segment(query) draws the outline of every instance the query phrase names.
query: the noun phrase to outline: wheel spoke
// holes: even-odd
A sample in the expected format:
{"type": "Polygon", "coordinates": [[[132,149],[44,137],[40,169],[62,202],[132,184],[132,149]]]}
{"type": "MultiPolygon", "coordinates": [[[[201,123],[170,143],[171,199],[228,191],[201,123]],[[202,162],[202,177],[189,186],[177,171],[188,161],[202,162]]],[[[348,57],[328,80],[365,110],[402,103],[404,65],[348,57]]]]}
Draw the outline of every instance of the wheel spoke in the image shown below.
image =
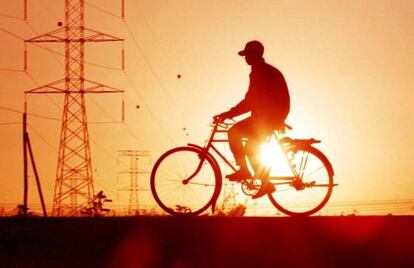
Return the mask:
{"type": "Polygon", "coordinates": [[[308,177],[309,176],[319,171],[320,170],[326,168],[324,166],[320,166],[320,167],[310,172],[305,175],[302,176],[302,178],[308,177]]]}
{"type": "Polygon", "coordinates": [[[220,173],[214,169],[215,165],[210,158],[206,157],[200,167],[199,149],[191,147],[178,147],[167,152],[161,156],[154,166],[151,176],[151,190],[156,201],[161,208],[173,215],[186,213],[191,214],[198,214],[205,210],[218,195],[221,188],[221,179],[216,175],[220,173]],[[189,179],[192,176],[190,181],[184,185],[183,180],[189,179]]]}
{"type": "Polygon", "coordinates": [[[292,148],[290,152],[286,152],[290,155],[291,166],[296,167],[299,178],[296,178],[286,183],[279,183],[275,182],[276,190],[274,193],[269,195],[269,199],[276,208],[282,212],[289,215],[310,215],[320,210],[327,202],[331,194],[333,186],[333,182],[332,173],[328,171],[330,164],[326,157],[318,150],[312,147],[305,147],[303,148],[292,148]]]}

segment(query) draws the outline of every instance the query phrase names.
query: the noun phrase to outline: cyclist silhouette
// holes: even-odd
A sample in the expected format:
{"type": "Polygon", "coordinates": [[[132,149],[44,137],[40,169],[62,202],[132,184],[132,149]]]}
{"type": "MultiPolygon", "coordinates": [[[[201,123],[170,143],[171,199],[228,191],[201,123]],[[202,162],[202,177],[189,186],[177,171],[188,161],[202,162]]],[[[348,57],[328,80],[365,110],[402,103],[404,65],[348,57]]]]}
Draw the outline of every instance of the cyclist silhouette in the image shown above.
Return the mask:
{"type": "Polygon", "coordinates": [[[247,64],[251,66],[250,81],[247,92],[243,100],[229,110],[213,117],[216,120],[223,120],[251,112],[251,116],[236,123],[229,129],[228,134],[229,145],[239,169],[235,172],[225,177],[232,181],[237,181],[252,177],[247,165],[246,155],[255,173],[254,177],[262,180],[261,188],[252,198],[258,198],[275,191],[274,185],[269,182],[269,171],[265,170],[260,160],[260,146],[273,131],[284,128],[284,122],[289,112],[290,106],[290,98],[288,88],[285,80],[281,72],[276,68],[265,62],[263,57],[264,47],[259,41],[254,40],[247,43],[242,51],[238,52],[239,56],[244,56],[247,64]],[[246,145],[243,144],[243,138],[247,138],[246,145]]]}

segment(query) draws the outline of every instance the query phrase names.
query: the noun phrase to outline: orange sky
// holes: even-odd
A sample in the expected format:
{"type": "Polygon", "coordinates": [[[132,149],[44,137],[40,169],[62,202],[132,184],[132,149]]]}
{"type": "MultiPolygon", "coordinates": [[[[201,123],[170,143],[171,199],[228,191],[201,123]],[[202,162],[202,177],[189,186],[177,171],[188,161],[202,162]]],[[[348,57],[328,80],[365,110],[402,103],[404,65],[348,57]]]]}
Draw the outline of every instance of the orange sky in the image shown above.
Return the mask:
{"type": "MultiPolygon", "coordinates": [[[[86,27],[125,38],[126,71],[106,69],[86,64],[86,77],[125,90],[126,112],[126,124],[90,124],[90,133],[95,189],[102,189],[118,203],[127,203],[128,193],[116,191],[129,183],[126,178],[115,179],[122,164],[117,163],[117,151],[123,149],[150,149],[154,161],[166,149],[189,142],[198,143],[204,141],[208,134],[208,124],[212,116],[236,104],[244,95],[248,85],[249,66],[236,54],[248,40],[257,39],[265,45],[265,59],[283,72],[290,89],[292,104],[288,122],[294,127],[291,137],[313,137],[323,140],[318,147],[331,159],[336,173],[335,179],[340,185],[334,192],[330,202],[370,200],[414,199],[414,166],[411,162],[414,157],[414,79],[412,74],[414,69],[414,1],[408,1],[141,1],[126,0],[126,21],[120,20],[120,0],[88,0],[86,7],[86,27]],[[97,10],[93,5],[112,12],[115,16],[97,10]]],[[[0,106],[22,111],[24,91],[64,77],[63,58],[29,44],[29,73],[1,70],[0,75],[0,106]]],[[[29,2],[28,24],[21,20],[23,9],[22,1],[0,1],[0,28],[27,39],[57,28],[57,22],[63,20],[63,1],[42,0],[29,2]]],[[[0,125],[0,203],[16,203],[22,200],[22,164],[21,125],[0,125]]],[[[52,201],[60,126],[58,121],[29,117],[30,133],[47,203],[52,201]]],[[[121,115],[121,96],[87,96],[89,121],[118,121],[121,115]]],[[[0,69],[22,69],[24,46],[22,40],[0,30],[0,69]]],[[[107,44],[87,44],[86,61],[117,69],[121,66],[121,43],[107,44]]],[[[58,96],[28,96],[29,112],[60,119],[62,98],[58,96]]],[[[21,115],[0,109],[0,123],[21,121],[21,115]]],[[[50,49],[62,53],[63,45],[46,45],[50,49]]],[[[153,200],[146,191],[141,196],[149,205],[153,200]]],[[[139,185],[148,189],[148,178],[144,176],[139,185]]],[[[38,203],[33,181],[31,200],[38,203]]]]}

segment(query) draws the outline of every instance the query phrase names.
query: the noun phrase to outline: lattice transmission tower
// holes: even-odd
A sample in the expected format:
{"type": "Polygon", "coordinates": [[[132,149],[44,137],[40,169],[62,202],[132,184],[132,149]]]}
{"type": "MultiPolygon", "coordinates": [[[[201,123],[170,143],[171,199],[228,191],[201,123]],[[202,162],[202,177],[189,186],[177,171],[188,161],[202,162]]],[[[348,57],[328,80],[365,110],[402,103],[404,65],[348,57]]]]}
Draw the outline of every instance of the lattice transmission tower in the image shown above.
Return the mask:
{"type": "Polygon", "coordinates": [[[124,39],[113,36],[89,29],[84,27],[84,0],[65,0],[65,20],[63,25],[59,21],[58,25],[63,27],[24,41],[28,43],[63,43],[65,47],[65,78],[25,92],[31,94],[54,94],[59,93],[64,95],[64,102],[61,129],[53,204],[53,216],[79,216],[82,208],[86,207],[94,194],[93,178],[85,98],[85,94],[119,93],[124,91],[85,79],[85,43],[92,42],[124,41],[124,39]]]}
{"type": "Polygon", "coordinates": [[[139,168],[139,159],[145,157],[149,159],[150,155],[148,151],[132,150],[119,150],[119,157],[129,157],[129,169],[118,172],[120,174],[130,174],[130,185],[121,189],[121,190],[125,191],[129,191],[129,195],[128,214],[133,215],[139,214],[139,208],[140,210],[139,201],[139,192],[140,190],[138,184],[139,174],[147,174],[149,171],[139,168]]]}

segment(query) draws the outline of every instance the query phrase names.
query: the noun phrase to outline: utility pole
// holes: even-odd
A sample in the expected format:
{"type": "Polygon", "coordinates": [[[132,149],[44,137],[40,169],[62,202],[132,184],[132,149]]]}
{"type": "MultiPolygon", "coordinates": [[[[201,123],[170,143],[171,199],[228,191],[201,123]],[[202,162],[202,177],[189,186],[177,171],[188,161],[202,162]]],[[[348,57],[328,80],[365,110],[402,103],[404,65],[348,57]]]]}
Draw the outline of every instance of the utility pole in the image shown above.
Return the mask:
{"type": "Polygon", "coordinates": [[[86,109],[85,94],[120,93],[124,91],[85,79],[84,71],[85,43],[92,42],[124,41],[124,39],[113,36],[89,29],[84,26],[84,0],[65,0],[65,21],[57,23],[61,28],[24,41],[28,43],[63,43],[65,47],[65,78],[56,81],[40,87],[26,91],[27,94],[64,94],[64,101],[56,177],[53,205],[53,216],[79,216],[81,209],[86,207],[94,195],[94,189],[89,138],[86,109]]]}
{"type": "Polygon", "coordinates": [[[39,177],[34,158],[34,156],[30,141],[29,135],[27,131],[27,123],[26,102],[25,105],[25,111],[23,114],[23,145],[24,167],[24,191],[23,204],[21,208],[22,210],[23,216],[28,216],[28,172],[28,151],[30,158],[32,167],[36,181],[38,192],[42,207],[43,215],[47,218],[47,213],[45,204],[42,191],[39,177]]]}
{"type": "Polygon", "coordinates": [[[128,170],[117,172],[120,174],[130,174],[130,186],[120,189],[124,191],[129,191],[129,196],[128,215],[134,215],[139,214],[139,196],[138,191],[139,193],[138,180],[139,174],[146,174],[149,172],[144,170],[139,169],[138,163],[140,158],[145,157],[149,157],[150,155],[148,151],[132,150],[119,150],[119,157],[129,157],[129,161],[130,165],[128,170]]]}

